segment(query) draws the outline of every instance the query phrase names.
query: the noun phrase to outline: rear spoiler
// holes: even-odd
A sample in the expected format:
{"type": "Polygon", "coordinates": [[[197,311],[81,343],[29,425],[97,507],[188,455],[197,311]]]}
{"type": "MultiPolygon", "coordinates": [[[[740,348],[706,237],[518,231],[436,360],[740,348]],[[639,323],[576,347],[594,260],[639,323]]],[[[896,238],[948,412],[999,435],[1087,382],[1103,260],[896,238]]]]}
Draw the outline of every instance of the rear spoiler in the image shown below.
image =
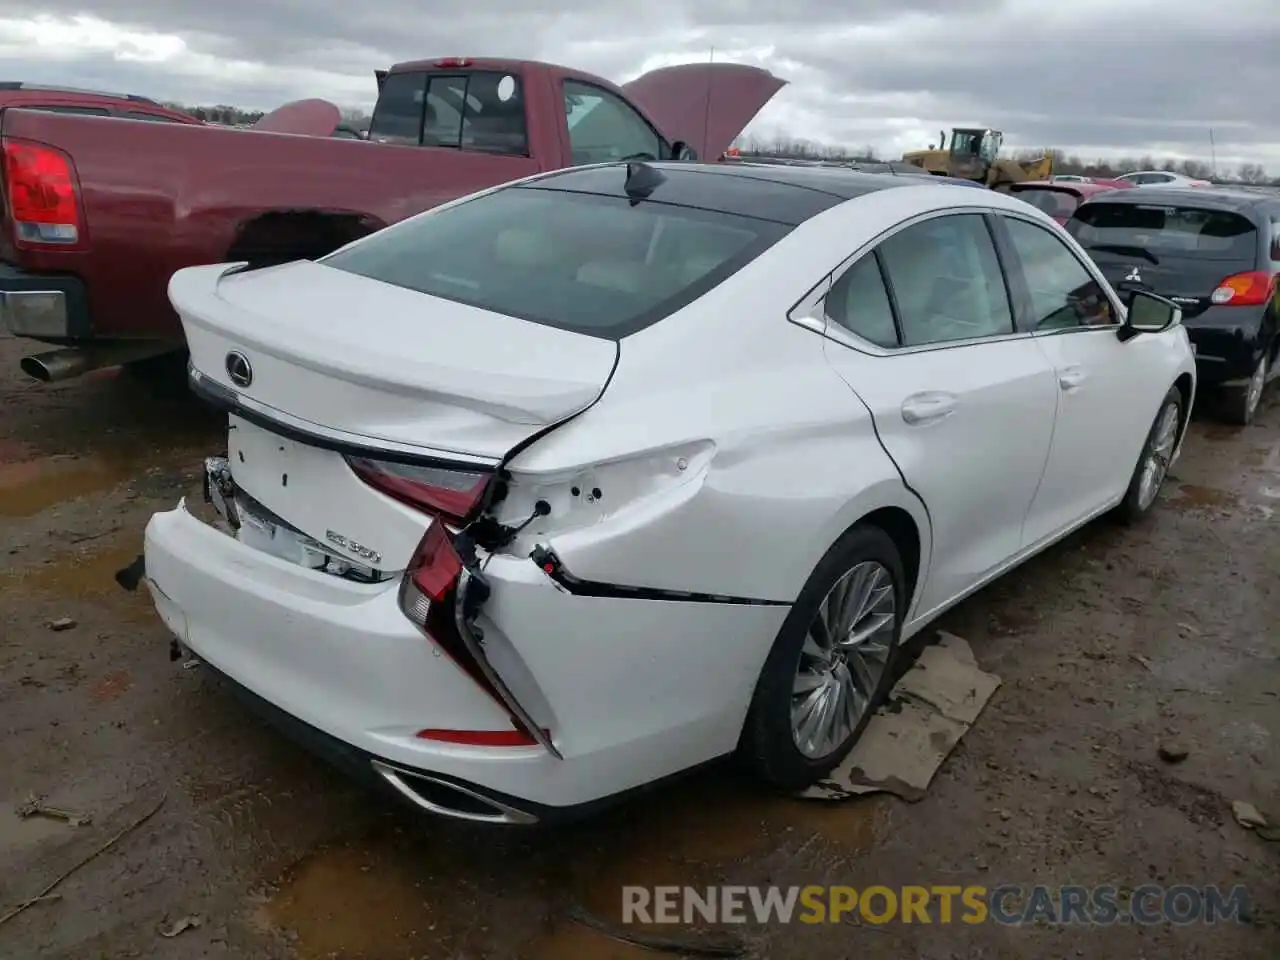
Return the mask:
{"type": "Polygon", "coordinates": [[[379,93],[381,93],[386,79],[389,73],[389,70],[375,70],[374,73],[377,86],[379,93]]]}

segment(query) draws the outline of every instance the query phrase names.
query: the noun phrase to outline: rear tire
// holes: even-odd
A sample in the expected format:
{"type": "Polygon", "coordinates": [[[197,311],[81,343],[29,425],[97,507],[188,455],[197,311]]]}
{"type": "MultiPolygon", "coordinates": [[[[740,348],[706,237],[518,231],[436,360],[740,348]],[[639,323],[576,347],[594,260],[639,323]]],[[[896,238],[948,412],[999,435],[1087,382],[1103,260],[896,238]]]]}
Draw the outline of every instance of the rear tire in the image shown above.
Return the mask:
{"type": "Polygon", "coordinates": [[[1268,379],[1270,347],[1262,351],[1248,383],[1235,387],[1225,388],[1220,396],[1222,417],[1230,423],[1246,426],[1252,423],[1259,407],[1262,394],[1268,379]]]}
{"type": "Polygon", "coordinates": [[[1170,389],[1163,401],[1148,434],[1124,498],[1115,513],[1124,522],[1132,524],[1144,519],[1156,504],[1160,490],[1164,484],[1184,419],[1182,394],[1176,386],[1170,389]]]}
{"type": "Polygon", "coordinates": [[[806,582],[782,626],[760,674],[740,743],[740,753],[760,779],[783,790],[800,790],[825,777],[850,752],[892,687],[903,618],[909,598],[901,555],[889,535],[876,526],[860,525],[847,532],[824,556],[806,582]]]}

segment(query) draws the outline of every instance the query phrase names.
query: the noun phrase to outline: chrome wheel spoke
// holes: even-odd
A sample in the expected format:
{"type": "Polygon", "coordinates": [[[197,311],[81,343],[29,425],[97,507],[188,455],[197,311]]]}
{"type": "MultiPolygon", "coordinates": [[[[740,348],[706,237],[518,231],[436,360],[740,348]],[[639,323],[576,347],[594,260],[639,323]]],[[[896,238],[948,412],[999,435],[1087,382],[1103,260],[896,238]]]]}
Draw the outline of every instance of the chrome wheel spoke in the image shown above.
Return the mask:
{"type": "Polygon", "coordinates": [[[897,620],[895,586],[888,570],[878,562],[866,561],[857,564],[834,583],[821,603],[805,637],[793,681],[791,714],[794,743],[806,757],[821,758],[839,749],[866,715],[887,665],[897,620]]]}

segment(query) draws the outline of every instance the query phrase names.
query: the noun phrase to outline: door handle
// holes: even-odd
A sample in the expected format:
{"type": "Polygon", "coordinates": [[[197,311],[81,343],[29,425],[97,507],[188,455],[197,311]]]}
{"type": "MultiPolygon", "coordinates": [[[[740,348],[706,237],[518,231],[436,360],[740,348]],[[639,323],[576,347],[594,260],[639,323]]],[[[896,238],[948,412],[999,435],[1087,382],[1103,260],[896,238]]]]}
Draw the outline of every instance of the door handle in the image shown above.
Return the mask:
{"type": "Polygon", "coordinates": [[[938,421],[952,414],[956,407],[957,399],[955,395],[943,392],[923,392],[908,397],[903,403],[901,409],[903,420],[909,425],[920,425],[938,421]]]}
{"type": "Polygon", "coordinates": [[[1087,378],[1087,374],[1084,369],[1078,366],[1073,366],[1059,370],[1058,377],[1060,388],[1066,391],[1071,391],[1077,389],[1084,383],[1087,378]]]}

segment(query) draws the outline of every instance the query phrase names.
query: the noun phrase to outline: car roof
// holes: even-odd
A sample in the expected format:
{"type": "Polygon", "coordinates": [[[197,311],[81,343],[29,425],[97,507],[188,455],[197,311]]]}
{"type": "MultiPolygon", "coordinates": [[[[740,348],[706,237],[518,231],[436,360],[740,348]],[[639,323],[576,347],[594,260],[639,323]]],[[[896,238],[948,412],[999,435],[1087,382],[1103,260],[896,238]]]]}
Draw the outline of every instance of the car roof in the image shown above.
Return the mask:
{"type": "Polygon", "coordinates": [[[1273,198],[1261,193],[1215,188],[1149,186],[1138,190],[1106,190],[1100,195],[1090,198],[1090,202],[1139,204],[1149,206],[1184,206],[1244,213],[1260,206],[1266,206],[1273,198]]]}
{"type": "Polygon", "coordinates": [[[627,197],[628,166],[642,166],[661,175],[661,180],[646,197],[652,201],[765,220],[795,226],[834,206],[872,192],[927,183],[929,179],[889,174],[873,174],[838,168],[739,164],[672,162],[633,164],[622,162],[557,171],[517,185],[517,187],[627,197]]]}

